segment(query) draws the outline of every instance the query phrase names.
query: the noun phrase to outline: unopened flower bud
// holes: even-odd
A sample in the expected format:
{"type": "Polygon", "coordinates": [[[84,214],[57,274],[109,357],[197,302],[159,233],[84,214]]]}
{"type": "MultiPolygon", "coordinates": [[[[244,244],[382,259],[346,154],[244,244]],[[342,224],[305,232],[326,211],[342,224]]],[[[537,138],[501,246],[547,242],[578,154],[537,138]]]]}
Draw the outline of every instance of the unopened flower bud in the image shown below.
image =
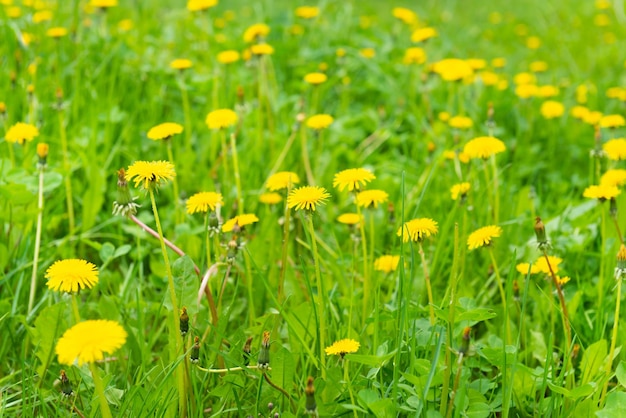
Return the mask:
{"type": "Polygon", "coordinates": [[[131,195],[128,186],[125,176],[125,171],[122,167],[117,173],[118,177],[117,184],[117,198],[113,205],[113,215],[118,215],[128,217],[137,213],[138,204],[134,203],[134,199],[131,195]]]}
{"type": "Polygon", "coordinates": [[[61,370],[60,373],[61,391],[64,396],[68,397],[72,395],[73,394],[73,390],[70,382],[69,379],[66,374],[65,370],[61,370]]]}
{"type": "Polygon", "coordinates": [[[0,102],[0,117],[3,117],[6,113],[6,104],[4,102],[0,102]]]}
{"type": "Polygon", "coordinates": [[[617,265],[615,269],[615,279],[620,280],[626,277],[626,246],[622,243],[617,255],[617,265]]]}
{"type": "Polygon", "coordinates": [[[305,405],[305,410],[307,414],[312,415],[317,415],[317,407],[315,397],[314,378],[309,376],[307,380],[307,385],[305,389],[306,400],[305,405]]]}
{"type": "Polygon", "coordinates": [[[185,336],[189,330],[189,318],[186,307],[182,307],[180,316],[179,320],[180,324],[180,332],[182,336],[185,336]]]}
{"type": "Polygon", "coordinates": [[[259,369],[266,369],[269,367],[270,357],[269,347],[270,347],[270,331],[264,331],[261,346],[258,357],[257,364],[259,369]]]}
{"type": "Polygon", "coordinates": [[[537,239],[537,244],[539,249],[543,251],[549,249],[549,243],[546,236],[545,226],[542,221],[540,217],[536,217],[536,221],[534,227],[535,232],[537,239]]]}
{"type": "Polygon", "coordinates": [[[515,300],[519,300],[520,296],[520,290],[518,281],[515,279],[513,282],[513,295],[515,300]]]}
{"type": "Polygon", "coordinates": [[[617,216],[618,210],[616,199],[613,196],[610,200],[610,207],[609,212],[611,216],[611,217],[615,218],[617,216]]]}
{"type": "Polygon", "coordinates": [[[243,365],[248,366],[250,362],[251,352],[251,343],[253,339],[253,337],[248,337],[244,345],[242,350],[243,352],[243,365]]]}
{"type": "Polygon", "coordinates": [[[192,363],[196,363],[199,361],[200,345],[199,338],[197,335],[194,340],[194,344],[192,347],[190,354],[190,360],[192,363]]]}
{"type": "Polygon", "coordinates": [[[465,327],[463,331],[462,338],[462,343],[459,352],[464,355],[467,355],[469,351],[470,340],[471,334],[471,327],[465,327]]]}
{"type": "Polygon", "coordinates": [[[47,163],[47,158],[49,149],[49,145],[46,143],[38,143],[37,146],[37,154],[39,159],[38,163],[40,167],[45,167],[47,163]]]}

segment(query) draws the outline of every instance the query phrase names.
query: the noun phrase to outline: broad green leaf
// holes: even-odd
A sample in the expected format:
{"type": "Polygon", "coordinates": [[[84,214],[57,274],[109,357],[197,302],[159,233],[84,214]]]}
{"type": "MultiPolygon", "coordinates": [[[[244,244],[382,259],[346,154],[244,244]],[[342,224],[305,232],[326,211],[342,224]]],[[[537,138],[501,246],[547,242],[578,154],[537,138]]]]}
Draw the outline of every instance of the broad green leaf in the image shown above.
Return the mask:
{"type": "Polygon", "coordinates": [[[618,366],[616,370],[615,374],[620,384],[624,387],[626,387],[626,362],[622,361],[621,361],[618,366]]]}
{"type": "Polygon", "coordinates": [[[470,321],[479,322],[494,318],[496,314],[492,309],[482,308],[477,308],[475,309],[469,310],[465,312],[457,313],[454,321],[455,323],[463,321],[470,321]]]}
{"type": "Polygon", "coordinates": [[[596,390],[597,386],[595,382],[591,382],[584,385],[579,386],[573,389],[570,394],[571,399],[575,400],[584,397],[591,395],[596,390]]]}
{"type": "Polygon", "coordinates": [[[281,347],[276,353],[272,354],[272,367],[271,376],[273,383],[282,388],[287,390],[289,388],[293,386],[293,382],[294,370],[297,368],[292,354],[285,348],[281,347]]]}
{"type": "Polygon", "coordinates": [[[389,360],[395,355],[395,351],[382,356],[366,355],[352,354],[348,354],[344,357],[348,360],[367,365],[374,367],[382,367],[389,360]]]}
{"type": "MultiPolygon", "coordinates": [[[[175,290],[179,308],[186,307],[189,315],[192,316],[198,311],[197,304],[197,295],[199,287],[199,280],[193,268],[193,262],[188,255],[177,259],[172,265],[172,272],[174,279],[175,290]]],[[[168,310],[173,310],[169,296],[165,298],[164,304],[168,310]]]]}
{"type": "Polygon", "coordinates": [[[35,321],[35,326],[31,330],[31,334],[33,338],[33,342],[35,347],[35,354],[41,363],[36,370],[43,380],[45,373],[54,356],[54,351],[56,338],[60,333],[63,328],[62,320],[62,316],[65,306],[64,304],[57,304],[44,308],[40,313],[35,321]]]}
{"type": "Polygon", "coordinates": [[[608,394],[605,406],[602,410],[596,412],[596,416],[599,418],[610,418],[621,417],[626,416],[626,393],[622,392],[612,392],[608,394]]]}
{"type": "Polygon", "coordinates": [[[603,339],[589,346],[584,352],[580,367],[581,373],[581,385],[591,381],[596,377],[598,373],[603,372],[604,363],[607,356],[607,341],[603,339]]]}
{"type": "Polygon", "coordinates": [[[369,408],[377,418],[390,418],[398,416],[395,411],[394,404],[392,400],[387,398],[388,399],[381,399],[377,401],[373,402],[368,405],[369,408]]]}
{"type": "Polygon", "coordinates": [[[559,386],[556,385],[548,381],[548,385],[553,392],[563,395],[569,398],[571,398],[571,392],[567,389],[563,387],[559,386]]]}
{"type": "Polygon", "coordinates": [[[101,259],[104,263],[108,262],[113,256],[115,249],[114,245],[109,242],[104,242],[106,243],[103,243],[101,249],[100,247],[99,255],[101,259]]]}
{"type": "Polygon", "coordinates": [[[360,405],[366,408],[371,404],[379,400],[380,396],[378,392],[372,389],[363,389],[358,392],[358,401],[360,405]]]}

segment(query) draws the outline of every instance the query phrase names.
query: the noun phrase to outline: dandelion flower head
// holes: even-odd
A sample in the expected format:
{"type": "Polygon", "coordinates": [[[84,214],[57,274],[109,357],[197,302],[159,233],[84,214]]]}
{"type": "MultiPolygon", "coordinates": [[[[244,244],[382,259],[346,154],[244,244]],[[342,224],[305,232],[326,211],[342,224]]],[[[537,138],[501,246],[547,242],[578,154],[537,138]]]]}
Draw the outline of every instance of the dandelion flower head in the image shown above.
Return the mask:
{"type": "Polygon", "coordinates": [[[355,340],[351,339],[343,339],[333,343],[333,344],[325,349],[325,353],[328,355],[339,355],[343,358],[345,354],[354,353],[360,348],[360,343],[355,340]]]}
{"type": "Polygon", "coordinates": [[[614,186],[623,186],[626,182],[626,169],[609,169],[601,176],[600,183],[601,185],[614,186]]]}
{"type": "Polygon", "coordinates": [[[275,191],[292,187],[300,182],[300,178],[296,173],[287,171],[278,172],[269,177],[267,181],[267,188],[271,191],[275,191]]]}
{"type": "Polygon", "coordinates": [[[248,43],[254,42],[260,38],[264,38],[268,35],[270,31],[270,27],[263,23],[260,23],[249,26],[245,31],[243,37],[244,41],[248,43]]]}
{"type": "Polygon", "coordinates": [[[360,207],[367,207],[373,206],[377,208],[379,204],[387,202],[389,196],[388,193],[382,190],[375,189],[371,189],[360,192],[356,195],[356,204],[360,207]]]}
{"type": "Polygon", "coordinates": [[[302,7],[297,7],[295,10],[295,15],[298,17],[305,19],[310,19],[314,18],[318,16],[320,12],[319,7],[311,6],[300,6],[302,7]]]}
{"type": "Polygon", "coordinates": [[[386,273],[392,272],[396,270],[398,266],[400,260],[400,256],[394,255],[384,255],[377,258],[374,263],[374,270],[379,271],[386,273]]]}
{"type": "Polygon", "coordinates": [[[187,213],[190,214],[199,213],[197,212],[205,213],[210,210],[215,212],[217,205],[222,206],[224,203],[222,194],[214,192],[200,192],[193,195],[188,199],[186,203],[187,213]]]}
{"type": "Polygon", "coordinates": [[[118,5],[118,0],[91,0],[89,4],[91,7],[104,9],[107,8],[114,7],[118,5]]]}
{"type": "Polygon", "coordinates": [[[615,139],[610,139],[603,145],[603,149],[605,153],[610,160],[615,160],[617,161],[622,160],[626,160],[626,139],[622,138],[615,139]]]}
{"type": "Polygon", "coordinates": [[[603,116],[602,112],[598,111],[589,111],[583,118],[584,122],[590,125],[595,126],[599,124],[603,116]]]}
{"type": "Polygon", "coordinates": [[[468,182],[464,182],[453,185],[450,191],[452,200],[457,200],[460,198],[458,197],[463,197],[467,194],[470,189],[470,183],[468,182]]]}
{"type": "Polygon", "coordinates": [[[345,213],[338,216],[337,221],[343,224],[350,225],[354,225],[358,224],[363,221],[363,216],[356,213],[345,213]]]}
{"type": "Polygon", "coordinates": [[[50,37],[51,38],[60,38],[65,36],[68,34],[68,30],[66,28],[62,27],[52,27],[46,31],[46,36],[50,37]]]}
{"type": "Polygon", "coordinates": [[[234,217],[225,222],[222,226],[222,232],[231,232],[235,225],[242,227],[258,222],[259,218],[254,214],[243,214],[234,217]]]}
{"type": "Polygon", "coordinates": [[[123,327],[115,321],[107,320],[87,320],[79,323],[67,330],[59,340],[55,349],[59,363],[66,365],[72,365],[76,363],[80,366],[86,363],[92,363],[103,359],[105,353],[111,354],[124,345],[126,341],[127,334],[123,327]]]}
{"type": "Polygon", "coordinates": [[[583,197],[602,200],[608,200],[615,197],[621,193],[621,190],[617,186],[605,184],[598,185],[593,185],[586,188],[583,193],[583,197]]]}
{"type": "Polygon", "coordinates": [[[25,142],[29,142],[39,135],[39,130],[33,125],[27,123],[19,122],[9,128],[5,135],[6,141],[12,143],[19,143],[23,145],[25,142]]]}
{"type": "Polygon", "coordinates": [[[327,114],[317,114],[310,117],[306,120],[306,125],[310,128],[315,130],[319,130],[324,129],[331,125],[334,120],[333,117],[327,114]]]}
{"type": "Polygon", "coordinates": [[[420,28],[414,31],[411,36],[411,42],[417,43],[425,41],[438,35],[436,29],[429,27],[423,27],[425,28],[420,28]]]}
{"type": "Polygon", "coordinates": [[[551,268],[553,273],[559,273],[559,266],[563,260],[562,258],[554,256],[548,256],[548,261],[543,257],[538,258],[533,267],[536,271],[538,273],[551,274],[550,269],[551,268]],[[547,265],[549,261],[549,266],[547,265]]]}
{"type": "Polygon", "coordinates": [[[270,45],[266,43],[261,43],[259,44],[251,45],[250,50],[253,55],[270,55],[274,53],[274,48],[270,45]]]}
{"type": "Polygon", "coordinates": [[[609,114],[611,115],[606,115],[601,118],[599,122],[602,128],[614,128],[621,127],[626,125],[626,121],[622,115],[616,114],[609,114]]]}
{"type": "Polygon", "coordinates": [[[218,4],[218,0],[189,0],[187,3],[187,9],[192,12],[206,10],[215,6],[218,4]]]}
{"type": "Polygon", "coordinates": [[[230,109],[219,109],[209,113],[206,118],[206,123],[209,129],[221,129],[229,127],[237,123],[238,119],[237,113],[230,109]]]}
{"type": "Polygon", "coordinates": [[[470,251],[484,246],[488,246],[492,243],[494,238],[501,236],[502,232],[501,227],[494,225],[490,225],[478,229],[470,234],[467,240],[467,244],[470,251]]]}
{"type": "Polygon", "coordinates": [[[327,75],[323,73],[317,72],[312,72],[314,73],[309,73],[305,75],[304,80],[307,83],[314,85],[318,85],[323,83],[327,81],[327,75]]]}
{"type": "Polygon", "coordinates": [[[469,129],[473,126],[473,122],[471,118],[464,116],[454,116],[448,120],[448,123],[450,127],[458,129],[469,129]]]}
{"type": "Polygon", "coordinates": [[[410,9],[402,7],[394,7],[392,10],[392,15],[406,24],[411,25],[415,24],[418,20],[418,15],[410,9]]]}
{"type": "Polygon", "coordinates": [[[227,50],[220,52],[217,55],[217,61],[223,64],[230,64],[235,62],[239,60],[240,59],[240,55],[238,51],[234,50],[227,50]]]}
{"type": "Polygon", "coordinates": [[[264,204],[272,205],[280,203],[283,199],[283,197],[279,194],[275,192],[269,192],[265,193],[262,193],[259,197],[259,202],[260,202],[264,204]]]}
{"type": "Polygon", "coordinates": [[[426,60],[426,54],[423,48],[417,47],[410,47],[405,50],[405,53],[403,59],[403,64],[407,65],[414,64],[418,65],[423,64],[426,60]]]}
{"type": "Polygon", "coordinates": [[[161,184],[172,179],[176,176],[174,165],[168,161],[137,161],[130,166],[126,172],[126,180],[129,181],[134,180],[136,187],[142,186],[145,190],[149,190],[161,184]]]}
{"type": "Polygon", "coordinates": [[[369,182],[376,178],[372,172],[363,168],[353,168],[341,171],[335,174],[333,182],[333,187],[338,188],[341,192],[347,187],[349,191],[357,190],[369,182]]]}
{"type": "Polygon", "coordinates": [[[506,151],[506,146],[502,141],[494,137],[488,136],[481,136],[473,139],[466,143],[462,151],[467,154],[471,158],[481,158],[485,159],[491,156],[506,151]]]}
{"type": "Polygon", "coordinates": [[[156,140],[164,140],[168,139],[174,135],[179,134],[183,131],[183,126],[179,124],[170,122],[166,122],[155,126],[150,129],[147,134],[148,139],[156,140]]]}
{"type": "Polygon", "coordinates": [[[427,237],[437,234],[438,230],[437,222],[429,218],[416,218],[405,223],[397,232],[397,236],[402,237],[404,242],[408,242],[410,240],[414,242],[421,242],[427,237]]]}
{"type": "Polygon", "coordinates": [[[193,64],[191,60],[187,59],[176,59],[170,62],[170,68],[178,70],[182,70],[186,69],[191,68],[193,64]]]}
{"type": "Polygon", "coordinates": [[[563,115],[565,110],[564,105],[559,102],[551,100],[543,102],[541,106],[540,111],[543,117],[547,119],[552,119],[557,118],[563,115]]]}
{"type": "Polygon", "coordinates": [[[290,209],[295,207],[296,211],[303,209],[315,211],[317,205],[323,205],[327,199],[331,196],[326,190],[325,188],[317,186],[305,186],[292,190],[287,200],[287,204],[290,209]]]}
{"type": "Polygon", "coordinates": [[[456,81],[465,79],[471,77],[473,74],[473,69],[465,60],[454,58],[449,58],[437,62],[433,64],[433,71],[439,75],[444,81],[456,81]]]}
{"type": "Polygon", "coordinates": [[[82,259],[67,259],[63,260],[59,260],[52,264],[46,271],[45,276],[48,280],[46,284],[48,288],[52,290],[70,293],[74,293],[86,288],[90,289],[97,284],[99,280],[97,267],[94,264],[82,259]]]}

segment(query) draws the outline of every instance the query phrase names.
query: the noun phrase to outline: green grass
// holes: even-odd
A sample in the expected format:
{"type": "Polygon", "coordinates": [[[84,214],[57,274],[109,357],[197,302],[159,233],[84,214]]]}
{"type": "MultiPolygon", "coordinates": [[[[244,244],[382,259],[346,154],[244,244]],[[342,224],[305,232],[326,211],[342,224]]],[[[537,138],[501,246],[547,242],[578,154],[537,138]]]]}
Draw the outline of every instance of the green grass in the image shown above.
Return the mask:
{"type": "MultiPolygon", "coordinates": [[[[59,365],[54,348],[65,331],[75,324],[70,296],[47,289],[45,271],[54,261],[78,257],[98,265],[99,283],[77,294],[80,318],[117,320],[129,334],[123,346],[96,363],[113,416],[302,416],[307,408],[307,377],[314,377],[314,395],[319,416],[594,416],[620,416],[626,409],[626,378],[620,327],[614,339],[616,296],[614,273],[621,238],[606,203],[582,197],[607,169],[622,169],[624,162],[593,157],[594,127],[569,114],[577,104],[608,114],[623,114],[624,102],[606,95],[607,88],[622,86],[626,54],[618,41],[625,36],[622,5],[602,11],[574,0],[507,2],[319,2],[320,16],[311,20],[296,18],[292,2],[223,3],[206,12],[190,13],[180,1],[126,2],[105,12],[87,13],[84,2],[56,2],[50,21],[33,23],[34,8],[20,4],[21,17],[9,17],[14,6],[0,6],[0,101],[7,107],[0,119],[0,416],[101,416],[103,409],[88,365],[59,365]],[[179,122],[186,130],[171,139],[178,197],[170,180],[154,193],[164,235],[187,255],[183,257],[167,249],[176,301],[172,303],[161,243],[128,218],[110,213],[117,195],[117,171],[139,161],[170,160],[166,143],[147,139],[148,129],[163,122],[179,122]],[[218,319],[198,286],[207,271],[206,216],[185,213],[185,200],[199,191],[222,192],[221,221],[249,212],[260,219],[240,232],[210,235],[212,271],[207,283],[218,319]],[[302,182],[324,187],[332,196],[310,214],[258,202],[270,174],[293,170],[302,182]],[[389,201],[363,211],[364,230],[335,221],[340,214],[357,212],[352,193],[332,187],[335,173],[362,166],[377,176],[364,188],[385,190],[389,201]],[[541,259],[533,229],[536,215],[544,220],[552,254],[561,258],[558,275],[572,278],[562,287],[573,341],[569,347],[560,304],[550,274],[521,274],[515,266],[541,259]],[[479,79],[447,83],[429,69],[443,58],[482,59],[504,84],[486,87],[479,79]],[[226,65],[217,62],[218,51],[247,49],[242,37],[246,28],[261,21],[272,27],[266,41],[275,48],[272,55],[226,65]],[[446,158],[446,151],[459,151],[471,139],[491,132],[506,145],[506,151],[486,160],[455,161],[446,158]],[[514,75],[528,71],[532,61],[545,61],[549,69],[536,75],[536,84],[558,86],[557,97],[522,99],[515,94],[514,75]],[[440,35],[421,45],[410,43],[412,28],[391,16],[394,6],[411,7],[419,16],[419,25],[435,27],[440,35]],[[404,221],[429,217],[438,223],[438,232],[419,245],[396,236],[404,221]],[[490,248],[467,249],[468,234],[495,222],[503,231],[490,248]],[[236,110],[240,122],[222,132],[208,130],[206,114],[220,108],[236,110]],[[16,122],[28,122],[39,128],[39,137],[23,145],[8,142],[5,135],[16,122]],[[41,243],[37,245],[39,178],[37,143],[51,146],[43,176],[41,243]],[[322,349],[346,337],[360,342],[358,352],[341,356],[325,356],[322,349]],[[172,306],[187,307],[191,328],[181,343],[177,342],[172,306]],[[301,117],[329,113],[335,121],[320,134],[308,128],[301,117]],[[406,48],[423,46],[428,61],[420,66],[402,64],[406,48]],[[269,370],[255,369],[264,331],[270,331],[269,370]],[[472,118],[470,130],[455,130],[440,118],[442,112],[472,118]],[[564,104],[564,116],[545,120],[539,108],[548,99],[564,104]],[[383,255],[401,256],[395,272],[375,271],[374,260],[383,255]],[[329,77],[316,91],[303,81],[305,74],[321,70],[329,77]],[[471,183],[466,200],[452,201],[449,188],[462,181],[471,183]],[[61,395],[59,372],[65,369],[75,394],[61,395]],[[193,67],[180,73],[168,66],[176,58],[191,59],[193,67]],[[45,36],[55,26],[67,27],[69,35],[58,40],[45,36]],[[424,272],[432,283],[434,320],[432,324],[424,272]],[[189,358],[196,335],[202,339],[197,365],[189,358]],[[232,150],[222,154],[222,135],[228,149],[235,134],[238,174],[232,150]],[[32,311],[28,309],[33,268],[37,282],[32,311]],[[242,351],[247,338],[253,337],[249,364],[242,351]],[[302,143],[307,145],[312,173],[304,167],[302,143]],[[586,103],[577,103],[579,85],[587,85],[586,103]],[[541,39],[538,50],[525,46],[529,35],[541,39]],[[504,68],[492,68],[493,58],[507,59],[504,68]],[[374,48],[376,56],[363,58],[360,49],[374,48]],[[117,24],[129,18],[134,27],[124,31],[117,24]],[[599,13],[607,16],[607,26],[597,26],[599,13]],[[28,46],[19,40],[25,32],[33,40],[28,46]],[[488,126],[488,108],[493,105],[493,126],[488,126]],[[502,303],[497,277],[507,298],[502,303]]],[[[157,231],[149,194],[129,183],[142,222],[157,231]]],[[[624,127],[600,130],[600,143],[624,136],[624,127]]],[[[623,232],[624,195],[618,195],[616,221],[623,232]]]]}

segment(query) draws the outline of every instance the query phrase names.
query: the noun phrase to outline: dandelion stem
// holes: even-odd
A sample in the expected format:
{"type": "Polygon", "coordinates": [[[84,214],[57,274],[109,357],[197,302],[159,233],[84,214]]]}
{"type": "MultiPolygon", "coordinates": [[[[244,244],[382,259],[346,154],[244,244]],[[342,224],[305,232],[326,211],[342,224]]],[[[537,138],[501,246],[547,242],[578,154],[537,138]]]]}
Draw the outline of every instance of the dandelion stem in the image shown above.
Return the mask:
{"type": "Polygon", "coordinates": [[[604,299],[605,289],[604,276],[605,266],[604,257],[606,246],[606,215],[604,205],[601,205],[601,245],[599,254],[600,256],[600,262],[597,291],[598,289],[597,312],[595,335],[599,338],[602,332],[602,326],[604,319],[604,299]]]}
{"type": "Polygon", "coordinates": [[[490,157],[493,174],[493,192],[494,198],[493,202],[494,206],[493,208],[494,224],[498,225],[499,221],[499,186],[498,171],[495,158],[495,154],[490,157]]]}
{"type": "Polygon", "coordinates": [[[38,267],[39,255],[40,250],[44,204],[43,193],[45,165],[39,165],[38,193],[37,220],[34,252],[33,259],[33,265],[29,298],[27,316],[29,315],[33,308],[36,291],[38,267]]]}
{"type": "Polygon", "coordinates": [[[359,216],[359,227],[361,238],[361,242],[363,262],[363,289],[362,324],[364,327],[368,313],[369,299],[370,291],[370,284],[368,268],[368,263],[367,250],[365,230],[365,223],[360,206],[356,203],[358,218],[359,216]]]}
{"type": "Polygon", "coordinates": [[[58,114],[59,132],[61,141],[61,145],[63,157],[64,178],[66,195],[66,201],[68,213],[69,227],[69,235],[73,234],[75,229],[75,218],[73,202],[73,198],[71,180],[72,173],[71,172],[71,166],[69,160],[69,155],[67,141],[67,137],[64,120],[63,110],[59,108],[58,114]]]}
{"type": "Polygon", "coordinates": [[[450,418],[452,414],[454,402],[459,385],[462,368],[464,357],[464,353],[460,352],[457,364],[457,369],[454,382],[453,387],[448,405],[446,418],[450,418]]]}
{"type": "Polygon", "coordinates": [[[238,157],[235,139],[235,134],[231,132],[230,139],[230,143],[233,161],[234,175],[236,186],[237,194],[238,212],[239,216],[243,214],[244,207],[244,203],[241,185],[238,157]]]}
{"type": "MultiPolygon", "coordinates": [[[[211,258],[210,232],[209,229],[209,218],[210,212],[208,211],[206,213],[204,229],[205,227],[205,241],[206,261],[206,265],[208,269],[212,265],[211,258]]],[[[195,264],[194,267],[196,267],[195,264]]]]}
{"type": "Polygon", "coordinates": [[[80,316],[79,311],[78,304],[76,299],[77,297],[75,293],[71,293],[71,300],[72,314],[74,318],[75,324],[78,324],[80,321],[80,316]]]}
{"type": "Polygon", "coordinates": [[[508,345],[512,342],[510,331],[508,313],[508,307],[506,298],[506,294],[503,286],[495,256],[494,254],[493,247],[489,246],[489,252],[492,264],[498,285],[502,302],[503,308],[503,319],[505,323],[506,336],[508,345]]]}
{"type": "Polygon", "coordinates": [[[301,150],[303,163],[305,171],[307,177],[307,181],[311,186],[315,185],[315,182],[311,166],[307,142],[306,128],[302,126],[301,131],[301,150]]]}
{"type": "MultiPolygon", "coordinates": [[[[291,212],[287,205],[286,199],[285,202],[284,216],[283,233],[282,248],[281,261],[281,267],[279,277],[277,293],[277,298],[280,304],[284,299],[284,285],[286,270],[288,254],[288,249],[290,228],[290,218],[291,212]]],[[[287,197],[291,190],[291,182],[290,180],[287,190],[287,197]]]]}
{"type": "Polygon", "coordinates": [[[96,393],[100,406],[100,412],[103,418],[112,418],[112,414],[105,396],[104,390],[104,385],[99,373],[98,369],[95,363],[90,363],[89,366],[94,384],[96,393]]]}
{"type": "MultiPolygon", "coordinates": [[[[172,321],[170,326],[169,339],[170,362],[174,364],[177,354],[182,347],[182,339],[177,326],[178,315],[179,311],[177,303],[174,281],[170,263],[159,217],[153,189],[150,189],[149,191],[153,212],[155,219],[168,280],[168,289],[172,306],[172,321]]],[[[184,375],[183,362],[176,367],[175,373],[178,386],[179,410],[180,416],[186,416],[186,411],[187,407],[184,386],[184,375]]]]}
{"type": "Polygon", "coordinates": [[[431,325],[435,325],[435,321],[434,304],[432,290],[428,268],[428,267],[422,244],[423,243],[419,242],[419,247],[418,251],[421,258],[427,292],[429,305],[430,321],[431,325]]]}
{"type": "Polygon", "coordinates": [[[187,89],[181,76],[178,83],[181,93],[182,102],[183,108],[183,112],[185,124],[185,142],[187,154],[190,156],[193,154],[192,145],[192,140],[191,136],[192,132],[192,127],[190,111],[190,106],[188,94],[187,89]]]}
{"type": "MultiPolygon", "coordinates": [[[[179,193],[177,178],[173,176],[172,180],[175,205],[175,216],[174,218],[177,226],[182,220],[182,216],[180,204],[179,193]]],[[[167,144],[167,150],[169,161],[174,164],[174,159],[172,149],[172,144],[171,139],[166,140],[167,144]]]]}
{"type": "MultiPolygon", "coordinates": [[[[348,390],[350,398],[352,405],[356,405],[353,393],[352,385],[352,381],[349,377],[349,373],[348,360],[343,359],[344,373],[344,380],[348,386],[348,390]]],[[[358,417],[356,410],[357,409],[353,409],[353,413],[355,418],[359,418],[358,417]]]]}
{"type": "MultiPolygon", "coordinates": [[[[224,177],[228,176],[229,171],[228,160],[227,156],[228,150],[228,146],[226,140],[226,133],[225,128],[221,128],[220,131],[220,137],[222,152],[222,156],[221,158],[223,162],[224,168],[224,177]]],[[[221,181],[225,182],[225,179],[221,181]]]]}
{"type": "Polygon", "coordinates": [[[608,378],[611,371],[614,357],[616,344],[618,333],[619,318],[620,312],[621,297],[622,277],[620,276],[617,280],[616,303],[613,326],[610,349],[608,358],[606,364],[605,370],[607,379],[602,392],[599,405],[602,405],[607,391],[608,390],[609,378],[608,378]]]}
{"type": "Polygon", "coordinates": [[[324,350],[325,344],[326,322],[324,300],[325,291],[319,265],[319,257],[315,233],[312,216],[312,213],[308,213],[304,216],[307,218],[309,230],[311,238],[311,242],[314,260],[317,288],[317,302],[320,319],[319,342],[321,362],[321,368],[322,378],[326,380],[326,362],[324,350]]]}

